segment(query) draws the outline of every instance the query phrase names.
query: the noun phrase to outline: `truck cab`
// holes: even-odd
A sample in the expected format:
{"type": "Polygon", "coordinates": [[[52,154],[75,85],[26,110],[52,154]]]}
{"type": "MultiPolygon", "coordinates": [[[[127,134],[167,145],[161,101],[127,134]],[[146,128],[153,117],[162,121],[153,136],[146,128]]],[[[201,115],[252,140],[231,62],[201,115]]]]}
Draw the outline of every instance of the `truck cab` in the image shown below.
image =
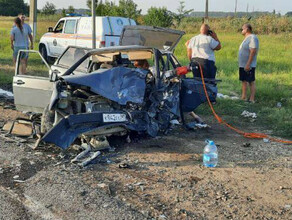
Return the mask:
{"type": "MultiPolygon", "coordinates": [[[[64,51],[68,46],[76,46],[81,47],[92,48],[92,17],[66,17],[60,19],[54,27],[49,27],[48,32],[43,35],[40,40],[39,48],[39,52],[41,53],[45,60],[49,61],[59,57],[64,51]]],[[[114,17],[105,16],[101,17],[96,17],[96,46],[97,48],[113,46],[117,46],[119,43],[121,33],[125,25],[136,25],[135,21],[131,19],[122,17],[114,17]]]]}

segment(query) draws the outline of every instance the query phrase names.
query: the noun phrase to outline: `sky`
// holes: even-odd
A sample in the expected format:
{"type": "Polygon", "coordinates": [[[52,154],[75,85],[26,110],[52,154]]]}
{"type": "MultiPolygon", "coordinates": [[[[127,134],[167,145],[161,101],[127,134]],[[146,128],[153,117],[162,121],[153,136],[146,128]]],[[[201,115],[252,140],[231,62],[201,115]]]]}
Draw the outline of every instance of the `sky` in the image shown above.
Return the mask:
{"type": "MultiPolygon", "coordinates": [[[[288,11],[292,11],[292,0],[237,0],[238,2],[237,11],[247,11],[247,4],[250,11],[269,11],[271,12],[275,9],[277,13],[285,14],[288,11]]],[[[142,12],[144,15],[151,6],[160,7],[166,7],[170,10],[175,12],[179,5],[179,0],[133,0],[138,6],[138,8],[142,9],[142,12]]],[[[56,5],[57,8],[68,8],[69,5],[71,5],[75,8],[87,8],[86,4],[86,0],[38,0],[38,8],[40,9],[44,6],[47,1],[56,5]]],[[[233,12],[235,8],[235,0],[209,0],[209,11],[218,11],[233,12]]],[[[187,9],[194,9],[194,11],[205,11],[205,0],[185,0],[185,4],[187,9]]],[[[29,0],[25,0],[25,2],[29,2],[29,0]]],[[[117,2],[119,0],[111,0],[117,2]]]]}

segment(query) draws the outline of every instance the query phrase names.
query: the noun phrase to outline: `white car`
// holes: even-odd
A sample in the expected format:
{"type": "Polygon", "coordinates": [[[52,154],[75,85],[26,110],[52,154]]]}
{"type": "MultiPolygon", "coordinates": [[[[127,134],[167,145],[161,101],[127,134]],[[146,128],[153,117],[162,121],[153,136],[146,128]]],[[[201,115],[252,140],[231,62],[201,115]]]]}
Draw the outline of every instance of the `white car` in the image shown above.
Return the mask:
{"type": "MultiPolygon", "coordinates": [[[[48,33],[46,33],[41,37],[39,45],[39,50],[46,61],[51,60],[60,56],[68,46],[74,46],[81,47],[92,48],[92,17],[65,17],[60,19],[54,28],[50,27],[48,29],[48,33]]],[[[119,43],[120,36],[124,26],[127,25],[136,25],[135,21],[131,19],[122,17],[110,17],[96,17],[96,47],[99,48],[113,46],[117,46],[119,43]]]]}

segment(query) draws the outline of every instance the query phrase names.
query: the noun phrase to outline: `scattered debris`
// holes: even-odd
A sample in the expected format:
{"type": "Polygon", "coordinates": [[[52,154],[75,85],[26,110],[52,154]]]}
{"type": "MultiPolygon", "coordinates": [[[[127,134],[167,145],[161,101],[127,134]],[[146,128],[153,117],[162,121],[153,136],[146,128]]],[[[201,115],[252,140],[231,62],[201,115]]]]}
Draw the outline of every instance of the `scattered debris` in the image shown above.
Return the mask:
{"type": "Polygon", "coordinates": [[[23,180],[19,180],[15,179],[14,182],[19,183],[25,183],[25,181],[23,180]]]}
{"type": "Polygon", "coordinates": [[[193,121],[195,122],[191,122],[187,124],[186,123],[186,128],[189,129],[193,130],[196,129],[210,128],[212,127],[207,124],[203,122],[201,123],[200,123],[193,121]]]}
{"type": "Polygon", "coordinates": [[[79,147],[84,149],[83,150],[80,154],[78,154],[73,160],[72,158],[71,163],[80,162],[80,160],[86,156],[91,150],[91,149],[90,145],[87,144],[83,144],[79,147]]]}
{"type": "Polygon", "coordinates": [[[13,93],[12,93],[8,91],[6,91],[2,89],[0,89],[0,96],[1,96],[7,99],[14,99],[14,97],[13,93]]]}
{"type": "Polygon", "coordinates": [[[130,167],[130,165],[125,163],[121,163],[123,164],[119,164],[119,168],[124,169],[129,169],[130,167]]]}
{"type": "Polygon", "coordinates": [[[92,147],[96,150],[102,150],[109,149],[110,147],[110,145],[106,138],[98,138],[100,139],[95,138],[91,138],[90,142],[89,142],[92,147]]]}
{"type": "Polygon", "coordinates": [[[276,108],[281,108],[282,107],[282,103],[280,102],[278,102],[276,106],[278,107],[276,108]]]}
{"type": "Polygon", "coordinates": [[[217,98],[221,99],[225,99],[238,100],[239,98],[240,97],[234,96],[230,96],[219,93],[217,93],[217,98]]]}
{"type": "Polygon", "coordinates": [[[21,119],[13,121],[8,121],[3,127],[2,129],[8,133],[11,134],[18,136],[27,137],[31,136],[33,133],[33,127],[32,122],[31,122],[26,119],[27,120],[21,119]]]}
{"type": "Polygon", "coordinates": [[[244,117],[249,118],[256,119],[257,118],[257,114],[255,113],[254,113],[244,110],[241,115],[244,117]]]}
{"type": "Polygon", "coordinates": [[[101,155],[101,152],[100,151],[96,151],[98,152],[93,152],[95,153],[91,154],[91,156],[83,161],[80,165],[83,167],[87,166],[88,165],[100,155],[101,155]]]}
{"type": "Polygon", "coordinates": [[[247,148],[251,147],[251,143],[245,143],[244,142],[243,147],[247,148]]]}
{"type": "Polygon", "coordinates": [[[104,183],[101,183],[96,185],[99,187],[102,188],[107,188],[108,186],[108,185],[104,183]]]}
{"type": "Polygon", "coordinates": [[[271,141],[267,138],[263,138],[264,143],[269,143],[271,141]]]}

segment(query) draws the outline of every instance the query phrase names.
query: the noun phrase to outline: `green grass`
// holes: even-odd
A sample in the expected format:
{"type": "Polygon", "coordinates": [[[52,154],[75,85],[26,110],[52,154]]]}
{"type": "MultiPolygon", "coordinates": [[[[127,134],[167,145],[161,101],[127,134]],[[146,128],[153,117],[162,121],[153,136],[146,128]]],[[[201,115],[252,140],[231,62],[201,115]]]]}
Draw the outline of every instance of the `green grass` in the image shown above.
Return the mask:
{"type": "MultiPolygon", "coordinates": [[[[15,72],[12,59],[12,54],[13,52],[10,46],[10,32],[13,25],[13,23],[14,17],[0,17],[0,71],[0,84],[4,84],[11,83],[15,72]]],[[[38,24],[38,31],[37,40],[38,42],[40,38],[46,31],[49,26],[54,26],[56,22],[57,21],[51,21],[49,18],[49,21],[44,21],[46,20],[42,19],[41,20],[38,24]]],[[[36,56],[32,56],[30,60],[31,65],[32,64],[39,65],[39,60],[36,56]]],[[[34,48],[36,50],[38,50],[38,43],[35,43],[34,48]]]]}
{"type": "MultiPolygon", "coordinates": [[[[215,108],[219,115],[221,115],[226,121],[244,129],[247,125],[249,128],[249,132],[259,128],[272,131],[273,135],[292,138],[292,60],[292,55],[291,51],[292,45],[292,34],[284,33],[276,35],[259,35],[260,45],[260,50],[258,58],[258,65],[256,73],[256,81],[257,87],[256,100],[259,102],[255,104],[248,104],[238,100],[225,100],[219,99],[215,108]],[[244,109],[252,112],[256,112],[258,116],[257,121],[251,124],[247,119],[243,119],[240,115],[244,109]],[[282,102],[282,108],[276,108],[278,102],[282,102]]],[[[221,51],[216,52],[216,65],[218,69],[217,78],[224,80],[218,84],[218,88],[219,92],[227,95],[236,95],[240,96],[241,90],[241,85],[238,79],[237,55],[239,46],[243,38],[240,34],[235,32],[231,33],[225,31],[217,33],[222,43],[222,47],[221,51]]],[[[0,17],[0,84],[11,83],[14,72],[14,68],[12,62],[12,50],[10,49],[9,34],[11,28],[13,24],[13,18],[0,17]]],[[[184,43],[196,34],[187,34],[182,39],[176,49],[175,54],[183,65],[188,64],[184,43]]],[[[54,26],[55,22],[53,17],[49,23],[41,18],[38,27],[39,35],[38,33],[37,40],[42,34],[46,32],[47,27],[54,26]]],[[[198,108],[196,112],[205,117],[212,115],[206,104],[198,108]]],[[[37,59],[31,57],[30,62],[37,63],[37,59]]],[[[34,48],[37,49],[37,43],[34,48]]]]}
{"type": "MultiPolygon", "coordinates": [[[[278,135],[284,137],[292,137],[292,61],[292,55],[291,51],[292,45],[292,34],[281,34],[279,35],[259,35],[260,45],[260,49],[258,59],[258,64],[256,72],[256,83],[257,89],[256,96],[257,104],[249,104],[239,100],[219,99],[215,108],[218,113],[228,122],[232,123],[236,126],[246,126],[249,120],[243,119],[240,115],[244,109],[252,112],[256,112],[258,116],[257,120],[251,124],[254,127],[262,127],[266,130],[271,130],[274,135],[278,135]],[[277,102],[282,102],[282,108],[277,108],[277,102]]],[[[222,49],[216,53],[216,65],[218,69],[217,78],[224,80],[218,84],[218,92],[228,95],[232,95],[237,94],[240,98],[241,90],[241,84],[238,78],[238,72],[237,55],[239,46],[243,38],[240,34],[232,33],[219,33],[218,36],[222,43],[222,49]]],[[[188,64],[184,43],[195,34],[188,34],[182,39],[175,52],[178,59],[182,61],[182,64],[188,64]]],[[[210,115],[209,107],[205,104],[198,108],[197,113],[203,115],[210,115]]]]}

